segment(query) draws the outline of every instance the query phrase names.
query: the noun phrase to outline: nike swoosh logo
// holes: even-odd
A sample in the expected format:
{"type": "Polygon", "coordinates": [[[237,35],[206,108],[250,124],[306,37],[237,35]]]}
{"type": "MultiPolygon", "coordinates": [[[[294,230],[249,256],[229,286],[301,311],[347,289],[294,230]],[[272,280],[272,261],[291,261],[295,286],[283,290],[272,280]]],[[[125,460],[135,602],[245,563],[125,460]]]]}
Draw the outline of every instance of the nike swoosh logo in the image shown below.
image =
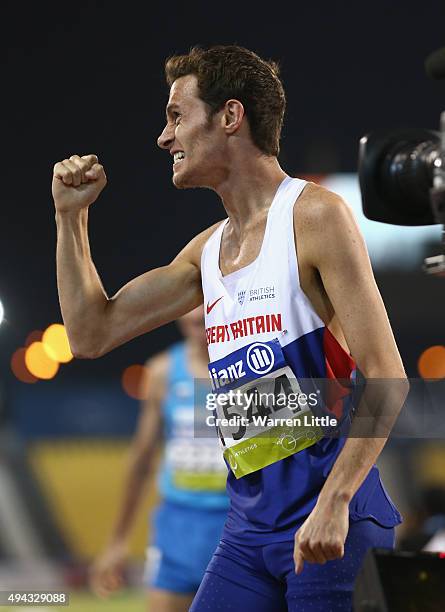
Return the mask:
{"type": "Polygon", "coordinates": [[[216,301],[211,304],[208,303],[206,307],[206,312],[208,316],[212,310],[215,306],[224,296],[219,297],[216,301]]]}

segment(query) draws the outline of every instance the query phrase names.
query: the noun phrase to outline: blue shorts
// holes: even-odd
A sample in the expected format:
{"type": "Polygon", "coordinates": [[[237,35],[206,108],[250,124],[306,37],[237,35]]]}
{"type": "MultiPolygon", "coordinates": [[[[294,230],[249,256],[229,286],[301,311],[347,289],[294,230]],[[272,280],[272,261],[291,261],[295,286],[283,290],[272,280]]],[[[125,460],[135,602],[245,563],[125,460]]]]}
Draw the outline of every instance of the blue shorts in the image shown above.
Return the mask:
{"type": "Polygon", "coordinates": [[[325,565],[305,563],[303,572],[297,576],[294,570],[293,553],[294,541],[289,541],[257,546],[237,544],[222,539],[207,569],[203,580],[189,612],[240,610],[260,612],[351,612],[354,582],[367,550],[372,547],[394,548],[394,528],[385,528],[370,520],[350,522],[349,532],[345,544],[345,553],[342,559],[327,562],[325,565]]]}
{"type": "Polygon", "coordinates": [[[227,509],[213,509],[188,507],[164,501],[156,511],[153,520],[153,537],[147,551],[147,560],[145,572],[145,584],[149,587],[156,588],[172,592],[188,594],[196,592],[202,580],[206,568],[219,542],[224,523],[227,515],[227,509]]]}

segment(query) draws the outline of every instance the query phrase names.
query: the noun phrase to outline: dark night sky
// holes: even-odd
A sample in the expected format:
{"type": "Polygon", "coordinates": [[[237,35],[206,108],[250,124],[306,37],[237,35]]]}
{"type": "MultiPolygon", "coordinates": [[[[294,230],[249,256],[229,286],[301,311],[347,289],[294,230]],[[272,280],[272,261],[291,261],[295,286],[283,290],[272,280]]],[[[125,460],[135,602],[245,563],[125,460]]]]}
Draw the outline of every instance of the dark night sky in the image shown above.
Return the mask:
{"type": "MultiPolygon", "coordinates": [[[[167,89],[163,80],[163,62],[169,54],[186,51],[192,44],[239,43],[280,62],[289,101],[282,147],[282,161],[289,174],[322,170],[324,161],[317,153],[322,147],[337,150],[337,170],[355,171],[358,139],[369,130],[385,127],[414,126],[437,128],[439,113],[445,105],[445,84],[428,81],[422,65],[429,52],[445,44],[445,2],[403,2],[399,0],[388,2],[321,2],[274,4],[267,9],[265,3],[154,2],[11,3],[1,3],[0,28],[2,77],[1,150],[1,196],[2,200],[0,294],[9,320],[0,331],[0,366],[7,369],[9,357],[31,331],[59,319],[54,267],[55,231],[50,186],[53,162],[73,154],[98,153],[106,168],[110,183],[91,213],[91,239],[94,258],[108,292],[112,293],[132,276],[169,261],[194,234],[225,214],[214,193],[204,191],[176,192],[171,185],[171,160],[156,147],[156,139],[163,125],[167,89]]],[[[73,363],[66,369],[74,374],[111,372],[164,346],[176,333],[174,327],[133,342],[95,364],[73,363]]]]}

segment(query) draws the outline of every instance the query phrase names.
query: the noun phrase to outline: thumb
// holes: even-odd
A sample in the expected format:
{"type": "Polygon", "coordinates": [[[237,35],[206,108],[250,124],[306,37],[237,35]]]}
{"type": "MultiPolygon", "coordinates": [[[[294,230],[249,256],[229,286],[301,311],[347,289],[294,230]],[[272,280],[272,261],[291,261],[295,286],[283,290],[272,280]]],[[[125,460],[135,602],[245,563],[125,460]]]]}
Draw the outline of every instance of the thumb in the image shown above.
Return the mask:
{"type": "Polygon", "coordinates": [[[295,547],[294,554],[295,572],[298,576],[303,571],[304,565],[304,558],[301,549],[300,549],[298,544],[296,544],[295,547]]]}

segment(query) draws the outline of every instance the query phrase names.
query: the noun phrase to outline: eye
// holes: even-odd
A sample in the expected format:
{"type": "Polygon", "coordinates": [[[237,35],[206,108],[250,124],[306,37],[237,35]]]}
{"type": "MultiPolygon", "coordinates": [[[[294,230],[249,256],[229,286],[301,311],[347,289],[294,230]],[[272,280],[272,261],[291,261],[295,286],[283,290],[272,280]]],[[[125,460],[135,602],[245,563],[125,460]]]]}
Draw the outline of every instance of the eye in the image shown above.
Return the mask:
{"type": "Polygon", "coordinates": [[[180,121],[181,115],[179,113],[175,113],[175,115],[174,119],[175,125],[178,125],[180,121]]]}

